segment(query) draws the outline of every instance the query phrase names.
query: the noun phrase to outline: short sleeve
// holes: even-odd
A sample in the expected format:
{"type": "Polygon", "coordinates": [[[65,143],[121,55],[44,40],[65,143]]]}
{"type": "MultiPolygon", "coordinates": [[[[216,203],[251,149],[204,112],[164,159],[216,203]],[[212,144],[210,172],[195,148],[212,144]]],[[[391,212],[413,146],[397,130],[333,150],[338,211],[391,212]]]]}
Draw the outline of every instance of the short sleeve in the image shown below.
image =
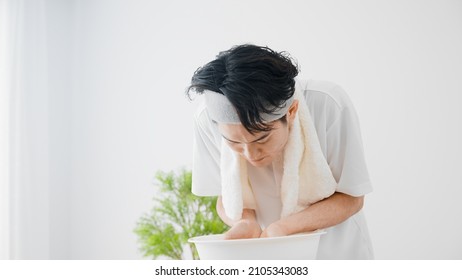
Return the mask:
{"type": "Polygon", "coordinates": [[[365,158],[359,122],[356,112],[351,102],[345,92],[343,97],[345,101],[339,112],[337,117],[330,125],[327,129],[327,161],[338,184],[337,191],[354,196],[362,196],[372,191],[372,187],[366,163],[365,158]]]}
{"type": "Polygon", "coordinates": [[[221,184],[220,169],[219,165],[220,161],[220,152],[216,145],[211,123],[204,108],[199,108],[199,111],[195,114],[194,119],[193,159],[192,170],[192,193],[199,196],[214,196],[221,195],[221,184]]]}

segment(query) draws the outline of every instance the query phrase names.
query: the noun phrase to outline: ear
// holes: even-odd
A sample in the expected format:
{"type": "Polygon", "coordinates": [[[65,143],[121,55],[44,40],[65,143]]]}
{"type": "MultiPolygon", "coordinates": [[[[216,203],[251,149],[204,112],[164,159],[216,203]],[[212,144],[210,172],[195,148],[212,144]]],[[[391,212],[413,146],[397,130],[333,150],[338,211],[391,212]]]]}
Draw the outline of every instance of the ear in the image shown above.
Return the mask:
{"type": "Polygon", "coordinates": [[[298,110],[299,100],[295,99],[292,104],[287,113],[287,116],[289,123],[292,123],[295,118],[296,114],[298,110]]]}

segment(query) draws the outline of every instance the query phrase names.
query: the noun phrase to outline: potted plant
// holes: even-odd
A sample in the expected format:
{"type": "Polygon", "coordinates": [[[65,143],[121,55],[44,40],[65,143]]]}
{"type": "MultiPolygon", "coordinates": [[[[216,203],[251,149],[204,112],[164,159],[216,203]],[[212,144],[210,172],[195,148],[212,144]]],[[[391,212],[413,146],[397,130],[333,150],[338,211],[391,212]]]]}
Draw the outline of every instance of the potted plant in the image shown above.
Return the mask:
{"type": "Polygon", "coordinates": [[[154,198],[155,204],[149,214],[144,214],[138,221],[134,231],[138,236],[141,245],[140,250],[144,256],[148,256],[156,259],[161,256],[173,259],[184,259],[183,252],[185,246],[189,246],[193,259],[199,259],[197,251],[193,244],[186,241],[190,238],[196,236],[211,234],[221,234],[229,228],[222,222],[216,211],[216,197],[197,197],[191,193],[192,173],[184,169],[177,173],[173,172],[157,172],[155,177],[159,188],[159,196],[154,198]]]}

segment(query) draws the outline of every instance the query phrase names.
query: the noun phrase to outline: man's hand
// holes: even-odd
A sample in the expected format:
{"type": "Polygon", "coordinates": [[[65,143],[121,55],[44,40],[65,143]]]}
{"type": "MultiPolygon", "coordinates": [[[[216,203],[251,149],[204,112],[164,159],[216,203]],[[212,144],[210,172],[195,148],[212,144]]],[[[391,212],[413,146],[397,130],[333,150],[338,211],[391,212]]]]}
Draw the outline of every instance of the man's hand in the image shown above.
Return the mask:
{"type": "Polygon", "coordinates": [[[278,223],[276,222],[271,224],[261,233],[260,237],[262,238],[269,237],[274,237],[285,236],[289,235],[289,233],[286,228],[285,228],[278,223]]]}
{"type": "Polygon", "coordinates": [[[240,220],[233,220],[227,217],[223,207],[222,199],[220,195],[217,200],[217,213],[224,223],[231,227],[225,234],[225,239],[237,239],[252,238],[256,238],[260,237],[262,230],[256,219],[256,215],[255,210],[251,209],[243,209],[242,216],[240,220]]]}
{"type": "Polygon", "coordinates": [[[254,220],[248,220],[244,219],[235,223],[225,234],[225,239],[237,239],[252,238],[256,238],[260,237],[262,231],[258,223],[254,220]]]}

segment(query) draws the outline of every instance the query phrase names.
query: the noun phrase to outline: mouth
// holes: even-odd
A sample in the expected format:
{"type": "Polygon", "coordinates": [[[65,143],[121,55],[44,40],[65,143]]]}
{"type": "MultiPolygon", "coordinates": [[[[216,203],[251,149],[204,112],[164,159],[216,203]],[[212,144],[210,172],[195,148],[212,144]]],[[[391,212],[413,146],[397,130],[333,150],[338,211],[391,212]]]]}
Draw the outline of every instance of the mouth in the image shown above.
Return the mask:
{"type": "Polygon", "coordinates": [[[257,163],[260,162],[266,158],[266,157],[266,156],[259,159],[255,160],[251,159],[248,160],[253,163],[257,163]]]}

